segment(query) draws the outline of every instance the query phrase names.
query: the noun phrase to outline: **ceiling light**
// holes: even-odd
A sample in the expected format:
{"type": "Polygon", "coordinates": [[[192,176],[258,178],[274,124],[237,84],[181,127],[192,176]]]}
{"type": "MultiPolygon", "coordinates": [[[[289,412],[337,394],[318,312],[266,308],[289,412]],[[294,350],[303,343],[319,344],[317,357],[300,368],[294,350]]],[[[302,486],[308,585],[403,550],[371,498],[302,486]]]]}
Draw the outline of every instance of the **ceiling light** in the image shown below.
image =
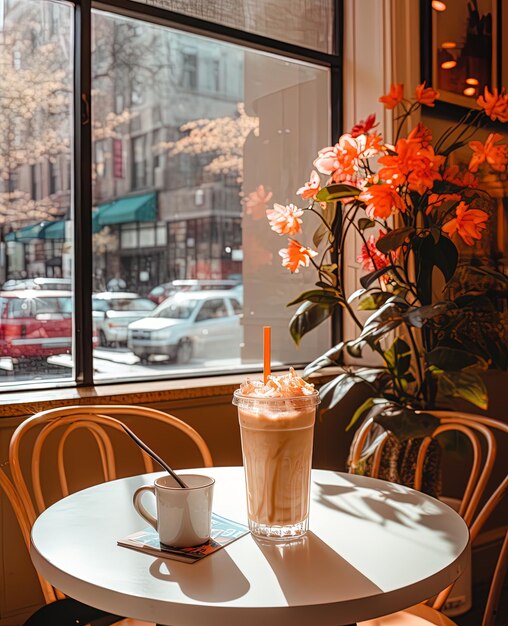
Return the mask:
{"type": "Polygon", "coordinates": [[[441,64],[441,68],[446,70],[455,68],[457,64],[458,63],[454,60],[448,60],[450,61],[445,61],[442,63],[441,64]]]}
{"type": "Polygon", "coordinates": [[[475,86],[479,85],[479,80],[475,78],[471,77],[465,80],[466,84],[475,86]]]}
{"type": "Polygon", "coordinates": [[[432,8],[437,11],[441,12],[446,10],[447,7],[445,2],[438,0],[432,0],[432,8]]]}
{"type": "Polygon", "coordinates": [[[476,88],[474,87],[468,87],[463,90],[463,94],[466,96],[472,96],[476,95],[476,88]]]}
{"type": "Polygon", "coordinates": [[[446,41],[441,44],[441,48],[444,49],[452,49],[457,47],[457,43],[453,41],[446,41]]]}

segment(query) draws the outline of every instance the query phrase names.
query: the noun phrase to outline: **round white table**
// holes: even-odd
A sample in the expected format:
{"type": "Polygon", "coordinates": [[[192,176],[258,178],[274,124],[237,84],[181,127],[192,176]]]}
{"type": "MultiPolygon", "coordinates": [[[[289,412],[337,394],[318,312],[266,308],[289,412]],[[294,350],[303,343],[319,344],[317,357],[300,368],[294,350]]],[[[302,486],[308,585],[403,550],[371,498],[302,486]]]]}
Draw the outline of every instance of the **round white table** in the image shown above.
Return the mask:
{"type": "MultiPolygon", "coordinates": [[[[132,507],[132,494],[138,486],[151,483],[158,474],[142,475],[101,484],[73,494],[57,502],[40,515],[33,526],[31,555],[36,568],[52,584],[71,597],[108,612],[172,626],[310,626],[340,626],[401,610],[430,597],[456,580],[465,568],[469,532],[463,520],[448,506],[417,491],[380,480],[322,470],[313,470],[310,532],[298,541],[287,543],[258,540],[248,534],[195,564],[164,560],[117,545],[116,540],[147,526],[132,507]]],[[[214,510],[217,514],[247,524],[243,467],[222,467],[197,471],[215,476],[214,510]]]]}

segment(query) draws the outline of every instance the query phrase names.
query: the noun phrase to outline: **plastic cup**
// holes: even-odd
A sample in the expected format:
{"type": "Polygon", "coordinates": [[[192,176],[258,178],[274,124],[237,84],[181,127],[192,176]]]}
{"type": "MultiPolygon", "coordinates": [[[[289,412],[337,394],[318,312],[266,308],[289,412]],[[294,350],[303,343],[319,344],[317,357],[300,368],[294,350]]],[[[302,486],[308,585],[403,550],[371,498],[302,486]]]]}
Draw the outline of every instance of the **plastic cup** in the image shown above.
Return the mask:
{"type": "Polygon", "coordinates": [[[295,538],[304,535],[308,528],[310,493],[310,477],[312,461],[313,437],[316,409],[319,402],[319,394],[281,398],[277,397],[264,398],[242,395],[238,389],[234,394],[233,402],[238,408],[247,496],[248,520],[250,530],[256,536],[278,540],[295,538]]]}

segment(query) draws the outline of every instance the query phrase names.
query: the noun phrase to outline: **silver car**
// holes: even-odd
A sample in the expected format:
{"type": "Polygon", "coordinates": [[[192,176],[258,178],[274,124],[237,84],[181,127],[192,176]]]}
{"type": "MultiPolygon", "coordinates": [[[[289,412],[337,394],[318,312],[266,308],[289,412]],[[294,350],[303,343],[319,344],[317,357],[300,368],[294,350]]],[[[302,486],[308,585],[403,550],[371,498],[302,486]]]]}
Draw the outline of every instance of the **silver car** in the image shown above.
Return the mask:
{"type": "Polygon", "coordinates": [[[207,291],[202,291],[178,293],[167,299],[149,316],[128,325],[128,348],[143,361],[148,361],[151,356],[163,355],[181,364],[188,363],[192,357],[205,358],[229,358],[239,357],[242,334],[240,319],[242,312],[242,304],[240,298],[228,290],[207,291]]]}
{"type": "Polygon", "coordinates": [[[152,301],[136,293],[128,292],[103,292],[92,295],[92,310],[94,327],[99,337],[100,346],[115,346],[127,343],[127,327],[132,322],[150,314],[157,307],[152,301]]]}

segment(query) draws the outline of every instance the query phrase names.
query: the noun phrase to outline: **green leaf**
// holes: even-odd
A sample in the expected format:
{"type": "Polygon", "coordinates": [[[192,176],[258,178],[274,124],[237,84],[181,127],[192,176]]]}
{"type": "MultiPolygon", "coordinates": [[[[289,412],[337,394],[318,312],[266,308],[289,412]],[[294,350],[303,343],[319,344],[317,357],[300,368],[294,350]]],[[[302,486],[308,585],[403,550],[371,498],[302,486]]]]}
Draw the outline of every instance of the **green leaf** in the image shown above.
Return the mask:
{"type": "Polygon", "coordinates": [[[441,231],[439,227],[435,226],[431,226],[429,230],[430,233],[433,238],[435,245],[438,242],[441,236],[441,231]]]}
{"type": "Polygon", "coordinates": [[[346,349],[349,355],[354,358],[361,358],[363,346],[365,345],[363,341],[358,343],[357,340],[353,340],[346,343],[346,349]]]}
{"type": "Polygon", "coordinates": [[[370,409],[374,404],[374,399],[371,397],[366,400],[357,408],[352,417],[349,423],[346,428],[346,431],[350,430],[350,429],[366,411],[370,409]]]}
{"type": "Polygon", "coordinates": [[[411,238],[411,246],[415,254],[416,286],[419,300],[424,305],[432,303],[432,293],[433,283],[432,276],[434,267],[436,267],[442,272],[446,282],[452,278],[456,269],[458,258],[458,253],[457,249],[451,240],[445,236],[441,236],[436,244],[430,233],[425,236],[411,238]]]}
{"type": "Polygon", "coordinates": [[[348,371],[343,371],[343,372],[327,383],[322,386],[319,390],[322,410],[331,408],[337,404],[357,382],[353,374],[348,371]]]}
{"type": "Polygon", "coordinates": [[[364,231],[375,226],[376,222],[373,220],[366,218],[360,218],[357,225],[360,231],[364,231]]]}
{"type": "Polygon", "coordinates": [[[322,188],[316,195],[315,199],[319,202],[330,202],[344,198],[358,196],[361,192],[361,190],[354,186],[345,184],[333,184],[322,188]]]}
{"type": "Polygon", "coordinates": [[[313,290],[305,291],[292,301],[287,304],[288,307],[302,302],[307,301],[326,306],[332,306],[345,302],[339,295],[337,291],[329,289],[330,290],[320,289],[322,290],[315,289],[313,290]]]}
{"type": "Polygon", "coordinates": [[[320,224],[314,233],[313,238],[313,243],[315,248],[318,248],[322,241],[325,236],[330,232],[329,230],[324,223],[321,222],[320,224]]]}
{"type": "Polygon", "coordinates": [[[374,282],[382,276],[392,269],[392,266],[387,266],[376,270],[360,278],[360,282],[362,286],[366,289],[374,282]]]}
{"type": "Polygon", "coordinates": [[[305,367],[303,374],[303,378],[307,378],[313,373],[325,367],[338,364],[338,360],[343,352],[344,342],[340,342],[305,367]]]}
{"type": "MultiPolygon", "coordinates": [[[[332,202],[327,202],[325,206],[321,208],[321,212],[322,216],[327,224],[331,227],[333,226],[336,217],[338,206],[342,206],[340,202],[334,201],[330,201],[332,202]]],[[[330,232],[330,239],[333,240],[334,238],[330,232]]]]}
{"type": "Polygon", "coordinates": [[[289,322],[289,330],[295,344],[298,346],[303,336],[318,326],[323,322],[330,317],[333,307],[319,305],[319,304],[308,302],[304,302],[298,309],[289,322]]]}
{"type": "Polygon", "coordinates": [[[365,293],[366,293],[367,290],[363,288],[360,288],[351,294],[347,300],[348,303],[350,303],[357,298],[365,293]]]}
{"type": "Polygon", "coordinates": [[[401,246],[416,230],[412,227],[403,227],[389,232],[383,237],[376,242],[377,249],[387,256],[390,251],[395,250],[401,246]]]}
{"type": "Polygon", "coordinates": [[[450,306],[450,303],[446,302],[439,302],[432,305],[428,305],[417,307],[411,307],[404,315],[406,322],[410,325],[419,328],[423,326],[426,321],[444,313],[450,306]]]}
{"type": "Polygon", "coordinates": [[[435,245],[433,249],[433,264],[440,269],[444,276],[447,283],[453,276],[457,267],[458,257],[458,250],[451,240],[447,236],[442,236],[435,245]]]}
{"type": "Polygon", "coordinates": [[[426,354],[426,361],[428,365],[436,367],[443,371],[459,371],[478,364],[479,360],[477,356],[466,351],[447,347],[438,347],[426,354]]]}
{"type": "Polygon", "coordinates": [[[397,327],[403,322],[403,314],[409,305],[398,298],[392,296],[383,306],[369,317],[366,321],[359,337],[351,343],[360,343],[367,340],[376,340],[397,327]]]}
{"type": "Polygon", "coordinates": [[[408,344],[400,338],[396,338],[390,347],[383,354],[385,360],[389,367],[397,376],[402,377],[409,369],[411,361],[411,350],[408,344]]]}
{"type": "Polygon", "coordinates": [[[358,310],[377,310],[393,295],[388,292],[378,291],[380,292],[374,292],[363,298],[361,300],[358,306],[358,310]]]}
{"type": "Polygon", "coordinates": [[[323,409],[330,409],[337,405],[355,385],[367,382],[374,382],[384,371],[378,368],[360,368],[354,371],[345,370],[331,381],[322,386],[320,390],[320,396],[323,409]]]}
{"type": "Polygon", "coordinates": [[[377,415],[373,420],[381,425],[387,430],[391,432],[401,441],[414,437],[423,437],[431,435],[440,423],[438,418],[423,412],[417,412],[407,407],[390,406],[377,415]]]}
{"type": "Polygon", "coordinates": [[[434,369],[433,374],[438,382],[438,393],[441,398],[445,400],[451,398],[461,398],[483,410],[488,409],[488,396],[486,387],[484,381],[477,372],[470,370],[446,372],[439,372],[434,369]]]}

